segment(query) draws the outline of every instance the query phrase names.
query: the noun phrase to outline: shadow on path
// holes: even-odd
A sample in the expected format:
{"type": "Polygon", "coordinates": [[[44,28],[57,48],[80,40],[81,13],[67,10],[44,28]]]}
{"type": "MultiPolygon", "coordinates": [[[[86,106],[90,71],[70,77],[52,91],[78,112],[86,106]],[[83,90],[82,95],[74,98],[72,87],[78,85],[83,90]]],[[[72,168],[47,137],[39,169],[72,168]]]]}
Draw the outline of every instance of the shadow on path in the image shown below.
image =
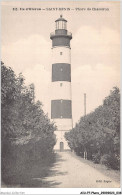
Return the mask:
{"type": "MultiPolygon", "coordinates": [[[[54,182],[56,181],[52,178],[55,176],[61,175],[65,175],[68,173],[66,172],[59,172],[58,169],[54,168],[56,167],[61,163],[59,162],[65,161],[65,160],[61,158],[60,153],[56,153],[55,156],[55,160],[56,162],[52,164],[52,166],[47,170],[45,171],[48,171],[47,176],[45,177],[35,177],[36,175],[35,176],[31,178],[30,186],[29,184],[28,187],[34,187],[32,188],[37,187],[49,188],[53,187],[52,188],[57,186],[57,188],[60,183],[61,185],[61,182],[54,182]],[[49,178],[48,177],[53,179],[49,181],[44,180],[47,178],[49,178]]],[[[24,187],[23,185],[22,187],[24,187]]],[[[38,173],[37,175],[38,176],[38,173]]]]}
{"type": "Polygon", "coordinates": [[[9,164],[11,166],[7,166],[6,172],[5,172],[3,176],[2,183],[4,185],[0,186],[4,188],[10,187],[8,188],[44,188],[48,187],[49,188],[54,186],[58,186],[61,182],[58,182],[60,183],[54,181],[53,176],[58,175],[64,175],[68,172],[59,172],[57,168],[61,161],[64,161],[58,153],[54,153],[51,157],[49,156],[48,155],[44,161],[42,158],[41,158],[37,160],[33,160],[29,159],[29,160],[25,162],[24,167],[22,164],[19,168],[18,165],[18,164],[14,162],[9,164]],[[51,181],[46,181],[46,177],[47,178],[50,177],[52,178],[51,181]]]}

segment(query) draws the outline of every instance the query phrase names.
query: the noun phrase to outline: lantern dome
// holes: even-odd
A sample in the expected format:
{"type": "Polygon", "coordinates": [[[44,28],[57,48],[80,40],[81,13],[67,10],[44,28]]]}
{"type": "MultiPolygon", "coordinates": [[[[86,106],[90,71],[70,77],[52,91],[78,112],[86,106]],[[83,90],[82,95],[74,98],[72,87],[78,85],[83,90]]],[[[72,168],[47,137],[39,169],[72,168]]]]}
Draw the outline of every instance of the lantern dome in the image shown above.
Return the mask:
{"type": "Polygon", "coordinates": [[[63,21],[67,22],[68,21],[64,19],[62,15],[60,15],[60,19],[59,17],[55,22],[59,21],[63,21]]]}

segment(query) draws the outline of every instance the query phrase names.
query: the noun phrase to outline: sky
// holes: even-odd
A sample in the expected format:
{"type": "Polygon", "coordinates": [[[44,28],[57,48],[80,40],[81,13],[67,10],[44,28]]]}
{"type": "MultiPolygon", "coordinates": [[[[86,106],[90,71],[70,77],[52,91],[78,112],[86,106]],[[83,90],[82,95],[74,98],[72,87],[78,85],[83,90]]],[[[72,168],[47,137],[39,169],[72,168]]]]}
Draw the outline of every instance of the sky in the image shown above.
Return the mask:
{"type": "Polygon", "coordinates": [[[72,33],[73,38],[71,41],[71,62],[72,94],[72,104],[73,126],[84,114],[84,93],[86,93],[86,112],[87,114],[93,111],[97,107],[102,104],[105,97],[109,95],[110,91],[115,86],[120,87],[120,8],[119,2],[81,2],[77,1],[67,2],[46,2],[37,1],[33,2],[21,1],[16,2],[12,1],[2,2],[1,14],[2,20],[2,28],[1,43],[2,41],[1,52],[2,60],[6,66],[10,66],[18,76],[21,71],[25,78],[25,84],[28,85],[34,83],[35,86],[36,100],[40,100],[43,104],[44,111],[50,116],[51,108],[50,110],[51,78],[51,47],[50,33],[55,30],[55,20],[62,14],[64,18],[68,21],[68,31],[72,33]],[[40,8],[46,10],[33,10],[29,11],[25,10],[20,10],[20,8],[40,8]],[[103,11],[99,10],[94,11],[92,8],[105,8],[103,11]],[[57,10],[53,9],[53,11],[48,8],[57,8],[57,10]],[[87,8],[91,8],[88,12],[87,8]],[[59,10],[60,7],[63,10],[59,10]],[[17,11],[12,8],[17,9],[17,11]]]}

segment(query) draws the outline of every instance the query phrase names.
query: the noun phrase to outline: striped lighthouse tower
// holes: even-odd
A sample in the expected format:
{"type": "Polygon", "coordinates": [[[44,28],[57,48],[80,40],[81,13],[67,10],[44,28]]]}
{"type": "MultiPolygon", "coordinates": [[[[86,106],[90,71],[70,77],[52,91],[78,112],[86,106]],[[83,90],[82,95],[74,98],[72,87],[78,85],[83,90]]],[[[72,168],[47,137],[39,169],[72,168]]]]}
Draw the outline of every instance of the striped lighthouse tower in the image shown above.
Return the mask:
{"type": "Polygon", "coordinates": [[[65,132],[66,132],[72,129],[72,111],[71,90],[71,54],[70,41],[72,38],[72,34],[67,31],[67,22],[61,15],[60,18],[55,21],[56,25],[56,27],[55,32],[50,34],[50,38],[52,41],[52,90],[51,95],[52,93],[51,100],[51,118],[55,123],[57,127],[57,131],[55,131],[57,141],[55,146],[54,149],[60,151],[69,150],[69,148],[64,136],[65,132]]]}

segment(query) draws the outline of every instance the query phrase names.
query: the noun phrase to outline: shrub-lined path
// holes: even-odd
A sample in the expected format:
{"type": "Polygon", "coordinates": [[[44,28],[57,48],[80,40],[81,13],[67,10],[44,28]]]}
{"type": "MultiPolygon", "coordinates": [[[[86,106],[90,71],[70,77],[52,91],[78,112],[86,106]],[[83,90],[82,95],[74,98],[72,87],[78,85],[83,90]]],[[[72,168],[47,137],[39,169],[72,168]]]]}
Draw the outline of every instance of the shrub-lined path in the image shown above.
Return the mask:
{"type": "Polygon", "coordinates": [[[120,187],[119,176],[119,172],[117,171],[109,170],[105,167],[101,165],[96,165],[89,161],[82,159],[74,154],[75,153],[67,152],[60,152],[56,153],[56,162],[52,168],[51,168],[49,176],[43,179],[43,183],[44,182],[51,185],[48,187],[65,188],[115,188],[120,187]]]}

